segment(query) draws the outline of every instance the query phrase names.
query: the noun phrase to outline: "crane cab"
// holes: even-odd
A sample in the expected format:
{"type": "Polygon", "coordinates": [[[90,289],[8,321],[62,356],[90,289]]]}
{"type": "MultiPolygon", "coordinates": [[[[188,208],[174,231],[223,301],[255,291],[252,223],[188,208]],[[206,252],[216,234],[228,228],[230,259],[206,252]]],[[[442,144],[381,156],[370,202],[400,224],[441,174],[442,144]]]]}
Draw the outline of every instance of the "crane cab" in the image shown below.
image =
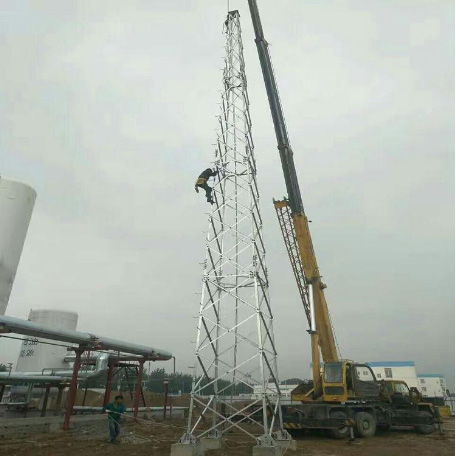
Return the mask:
{"type": "Polygon", "coordinates": [[[383,401],[397,404],[400,403],[425,404],[423,397],[419,391],[416,387],[409,387],[405,381],[396,379],[392,379],[388,380],[381,380],[381,390],[380,394],[383,401]]]}
{"type": "Polygon", "coordinates": [[[355,400],[378,400],[380,395],[381,387],[369,365],[356,363],[348,360],[338,360],[324,363],[321,375],[321,387],[316,389],[320,393],[317,394],[313,384],[308,382],[300,385],[291,392],[291,397],[293,401],[300,401],[304,403],[315,401],[319,401],[335,403],[342,403],[355,400]]]}
{"type": "Polygon", "coordinates": [[[380,387],[371,368],[366,364],[359,364],[346,360],[339,360],[341,361],[325,362],[322,375],[322,398],[324,402],[344,402],[351,400],[364,399],[362,400],[378,399],[380,391],[380,387]]]}

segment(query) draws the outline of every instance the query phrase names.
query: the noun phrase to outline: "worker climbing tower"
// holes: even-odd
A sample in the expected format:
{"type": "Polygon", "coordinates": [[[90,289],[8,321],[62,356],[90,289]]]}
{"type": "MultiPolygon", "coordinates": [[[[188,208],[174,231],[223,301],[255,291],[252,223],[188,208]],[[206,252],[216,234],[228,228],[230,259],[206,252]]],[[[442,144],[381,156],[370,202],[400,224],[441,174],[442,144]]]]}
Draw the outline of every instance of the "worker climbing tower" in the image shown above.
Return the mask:
{"type": "Polygon", "coordinates": [[[272,309],[268,291],[268,278],[259,201],[259,193],[250,119],[239,11],[230,11],[222,29],[226,37],[222,95],[214,162],[220,173],[215,177],[213,196],[214,202],[209,217],[196,344],[194,377],[187,431],[171,451],[175,454],[192,454],[191,446],[199,445],[200,450],[219,447],[221,435],[228,431],[242,432],[256,440],[255,452],[267,451],[277,455],[290,442],[288,434],[283,430],[280,402],[280,392],[277,368],[277,355],[274,338],[272,309]]]}

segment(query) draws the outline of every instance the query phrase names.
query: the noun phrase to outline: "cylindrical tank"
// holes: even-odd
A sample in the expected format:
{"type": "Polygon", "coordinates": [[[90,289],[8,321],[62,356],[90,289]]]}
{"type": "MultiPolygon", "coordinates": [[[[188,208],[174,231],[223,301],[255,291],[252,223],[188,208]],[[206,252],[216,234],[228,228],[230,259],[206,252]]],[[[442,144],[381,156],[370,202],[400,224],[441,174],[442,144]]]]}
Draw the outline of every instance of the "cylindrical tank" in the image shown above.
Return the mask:
{"type": "Polygon", "coordinates": [[[0,315],[4,315],[6,310],[23,247],[36,198],[36,191],[29,186],[25,184],[11,180],[8,180],[0,177],[0,315]]]}
{"type": "MultiPolygon", "coordinates": [[[[44,369],[55,369],[70,368],[69,364],[63,360],[68,353],[65,347],[53,345],[48,345],[55,342],[34,337],[27,337],[22,343],[16,368],[16,372],[40,372],[44,369]],[[48,344],[41,344],[40,341],[48,342],[48,344]]],[[[78,317],[77,313],[67,311],[51,310],[35,310],[31,309],[28,320],[38,324],[49,325],[59,328],[72,330],[76,330],[78,317]]]]}

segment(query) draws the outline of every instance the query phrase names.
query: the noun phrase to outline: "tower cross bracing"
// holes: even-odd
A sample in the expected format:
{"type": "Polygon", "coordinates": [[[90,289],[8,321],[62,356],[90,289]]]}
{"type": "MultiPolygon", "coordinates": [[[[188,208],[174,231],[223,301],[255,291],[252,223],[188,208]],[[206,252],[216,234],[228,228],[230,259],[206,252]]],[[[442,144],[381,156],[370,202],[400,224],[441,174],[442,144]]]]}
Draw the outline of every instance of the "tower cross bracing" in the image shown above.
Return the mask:
{"type": "Polygon", "coordinates": [[[194,379],[187,430],[180,442],[187,443],[203,437],[218,437],[233,428],[250,436],[262,444],[272,444],[277,435],[283,435],[276,348],[274,339],[273,318],[268,288],[268,273],[266,263],[266,251],[262,232],[263,222],[260,211],[255,158],[239,14],[236,10],[228,14],[224,27],[226,56],[223,74],[223,86],[214,161],[219,173],[214,182],[213,198],[215,202],[209,215],[195,354],[194,379]]]}

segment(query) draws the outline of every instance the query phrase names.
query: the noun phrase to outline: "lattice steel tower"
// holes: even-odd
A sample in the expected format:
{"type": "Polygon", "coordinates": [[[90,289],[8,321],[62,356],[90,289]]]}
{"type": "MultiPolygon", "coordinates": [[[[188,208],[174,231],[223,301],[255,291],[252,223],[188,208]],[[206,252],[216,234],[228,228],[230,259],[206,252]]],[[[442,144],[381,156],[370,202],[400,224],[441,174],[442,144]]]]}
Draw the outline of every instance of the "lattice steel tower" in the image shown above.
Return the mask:
{"type": "Polygon", "coordinates": [[[230,11],[224,25],[226,57],[223,75],[223,88],[215,154],[215,162],[220,174],[215,178],[213,196],[215,202],[209,215],[209,220],[195,356],[195,371],[187,431],[179,443],[191,443],[204,437],[217,438],[233,427],[256,439],[259,445],[275,445],[274,441],[290,438],[283,430],[280,403],[280,390],[278,377],[271,305],[268,290],[268,280],[259,199],[251,126],[239,15],[238,11],[230,11]],[[241,402],[239,394],[254,392],[253,400],[249,394],[241,402]]]}

